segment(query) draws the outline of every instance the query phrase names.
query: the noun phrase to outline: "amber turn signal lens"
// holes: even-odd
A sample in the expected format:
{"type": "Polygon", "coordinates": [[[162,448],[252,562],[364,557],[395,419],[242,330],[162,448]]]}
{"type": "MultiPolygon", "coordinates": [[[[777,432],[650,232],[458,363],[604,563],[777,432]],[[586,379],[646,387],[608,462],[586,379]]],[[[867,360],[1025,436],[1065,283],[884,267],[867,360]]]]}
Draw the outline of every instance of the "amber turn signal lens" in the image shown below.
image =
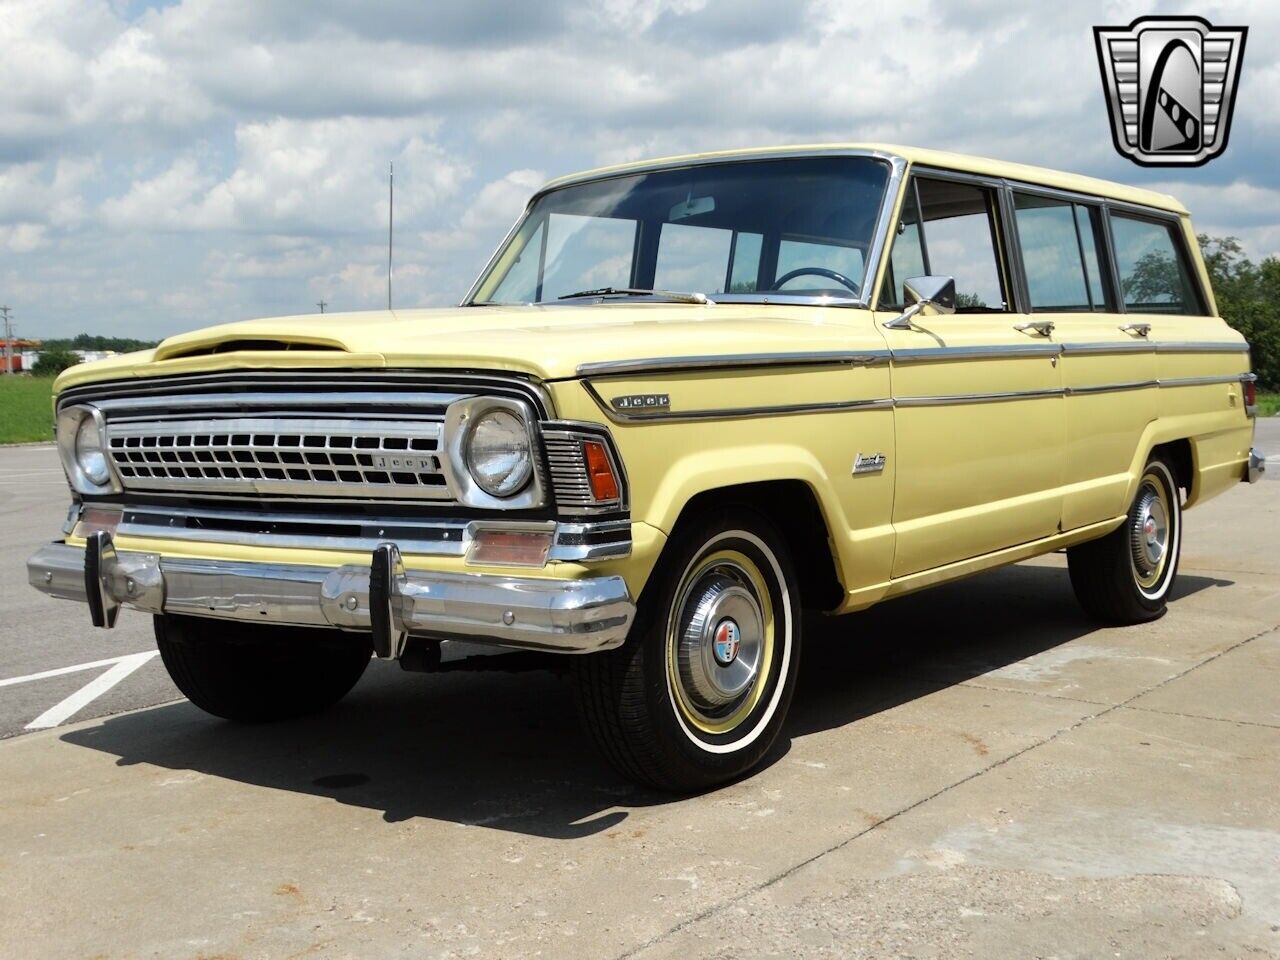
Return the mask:
{"type": "Polygon", "coordinates": [[[596,441],[583,441],[583,448],[588,475],[593,497],[598,503],[620,499],[618,482],[603,443],[596,441]]]}
{"type": "Polygon", "coordinates": [[[529,531],[480,530],[475,536],[468,555],[468,562],[474,564],[516,565],[525,566],[542,566],[546,563],[551,545],[552,537],[551,532],[529,531]]]}

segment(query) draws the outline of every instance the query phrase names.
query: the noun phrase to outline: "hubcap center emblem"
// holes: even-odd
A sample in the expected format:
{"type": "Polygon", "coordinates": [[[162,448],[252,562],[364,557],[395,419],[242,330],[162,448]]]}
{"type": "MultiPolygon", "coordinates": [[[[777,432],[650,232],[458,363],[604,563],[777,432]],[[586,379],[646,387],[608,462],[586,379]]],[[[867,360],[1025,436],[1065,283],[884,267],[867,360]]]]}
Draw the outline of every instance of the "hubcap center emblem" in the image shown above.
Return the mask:
{"type": "Polygon", "coordinates": [[[717,663],[722,666],[727,666],[734,662],[738,655],[741,641],[741,632],[739,626],[734,620],[726,618],[719,623],[715,630],[713,641],[713,654],[717,663]]]}
{"type": "Polygon", "coordinates": [[[1156,535],[1157,527],[1156,521],[1152,517],[1148,517],[1144,524],[1144,529],[1148,542],[1153,544],[1157,539],[1156,535]]]}

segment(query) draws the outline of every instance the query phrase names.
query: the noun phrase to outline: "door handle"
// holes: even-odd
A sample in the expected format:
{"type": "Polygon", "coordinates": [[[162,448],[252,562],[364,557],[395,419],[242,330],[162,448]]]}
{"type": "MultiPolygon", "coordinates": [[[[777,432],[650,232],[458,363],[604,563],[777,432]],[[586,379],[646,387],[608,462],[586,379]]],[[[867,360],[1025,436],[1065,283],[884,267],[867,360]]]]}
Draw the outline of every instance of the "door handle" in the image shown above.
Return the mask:
{"type": "Polygon", "coordinates": [[[1119,329],[1123,332],[1132,333],[1144,338],[1149,336],[1152,329],[1152,324],[1143,322],[1138,322],[1120,326],[1119,329]]]}
{"type": "Polygon", "coordinates": [[[1046,320],[1042,321],[1032,321],[1015,325],[1014,330],[1021,332],[1026,332],[1031,331],[1040,336],[1047,337],[1051,335],[1055,328],[1054,322],[1046,320]]]}

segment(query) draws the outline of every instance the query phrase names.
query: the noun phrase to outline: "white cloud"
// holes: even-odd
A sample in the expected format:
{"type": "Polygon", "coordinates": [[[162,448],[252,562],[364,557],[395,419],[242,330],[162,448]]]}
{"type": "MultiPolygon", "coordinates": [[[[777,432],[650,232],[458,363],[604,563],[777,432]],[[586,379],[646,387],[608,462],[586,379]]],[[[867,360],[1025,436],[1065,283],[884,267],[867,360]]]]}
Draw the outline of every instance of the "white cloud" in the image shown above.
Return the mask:
{"type": "Polygon", "coordinates": [[[1242,236],[1255,256],[1280,249],[1280,129],[1270,95],[1280,74],[1280,6],[1218,1],[1199,12],[1218,23],[1249,23],[1251,31],[1229,155],[1197,171],[1147,171],[1116,156],[1110,142],[1090,28],[1151,12],[1128,3],[1037,5],[1000,0],[766,0],[547,0],[535,4],[480,0],[452,5],[386,0],[312,6],[227,0],[182,0],[145,10],[116,0],[0,0],[0,290],[50,333],[76,332],[90,315],[98,325],[157,335],[225,318],[311,310],[320,296],[342,309],[377,305],[385,295],[386,164],[396,161],[396,303],[451,303],[464,291],[544,175],[673,152],[777,143],[873,139],[921,144],[1061,167],[1135,183],[1163,184],[1191,207],[1202,229],[1242,236]]]}

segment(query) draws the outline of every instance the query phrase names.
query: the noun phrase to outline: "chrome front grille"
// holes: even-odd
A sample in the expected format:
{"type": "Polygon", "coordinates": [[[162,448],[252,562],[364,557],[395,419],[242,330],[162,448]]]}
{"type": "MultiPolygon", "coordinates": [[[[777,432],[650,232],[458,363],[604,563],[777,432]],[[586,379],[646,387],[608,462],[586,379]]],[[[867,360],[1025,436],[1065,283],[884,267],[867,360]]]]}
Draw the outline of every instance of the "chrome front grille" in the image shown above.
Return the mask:
{"type": "Polygon", "coordinates": [[[440,500],[452,497],[439,458],[441,422],[330,419],[228,418],[218,419],[108,422],[108,442],[114,465],[126,489],[139,490],[349,497],[383,497],[440,500]]]}

